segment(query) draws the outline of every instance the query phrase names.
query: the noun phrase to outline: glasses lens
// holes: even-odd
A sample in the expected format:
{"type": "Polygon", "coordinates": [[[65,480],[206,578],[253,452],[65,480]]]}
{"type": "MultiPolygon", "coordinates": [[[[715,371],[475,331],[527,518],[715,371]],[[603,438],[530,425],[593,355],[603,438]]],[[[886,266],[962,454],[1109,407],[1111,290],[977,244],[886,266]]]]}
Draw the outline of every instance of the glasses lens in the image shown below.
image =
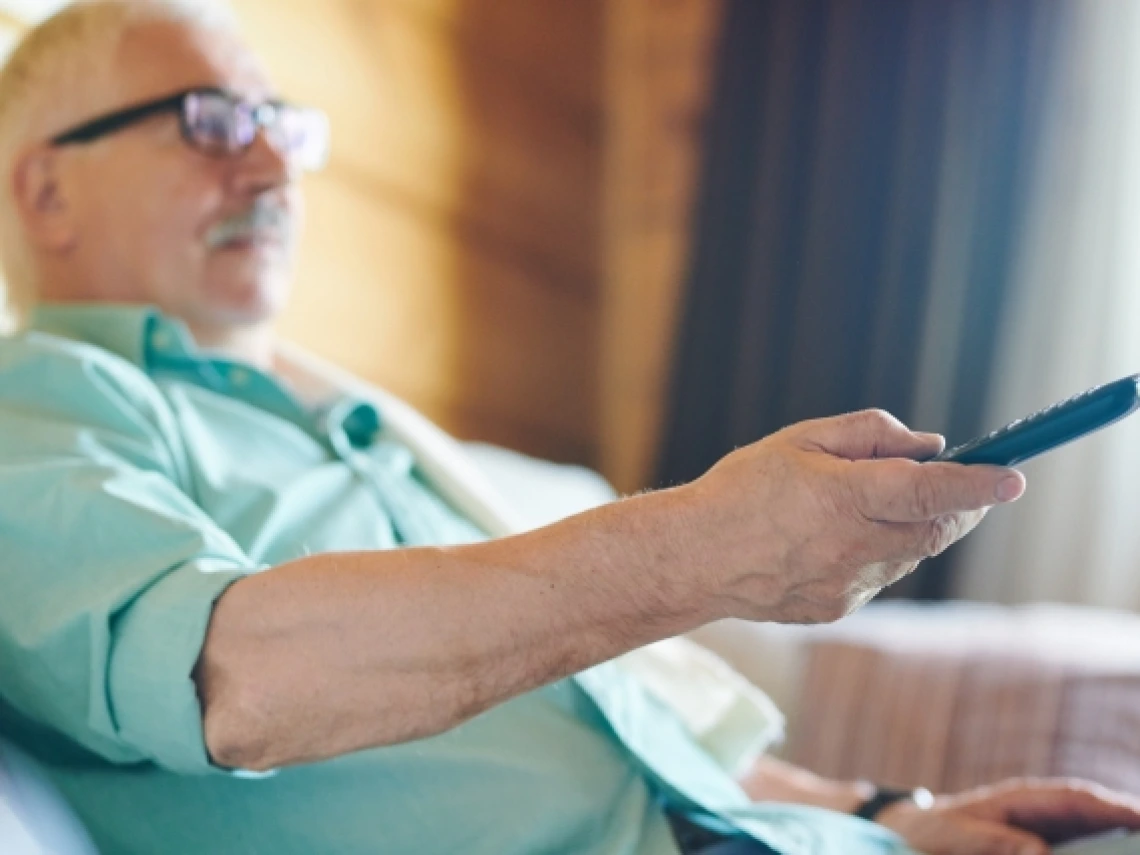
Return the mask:
{"type": "Polygon", "coordinates": [[[242,109],[243,105],[222,93],[200,92],[187,94],[183,107],[184,128],[188,139],[195,147],[208,154],[217,155],[231,154],[239,151],[251,143],[256,133],[256,126],[248,109],[242,109]]]}
{"type": "Polygon", "coordinates": [[[254,105],[240,101],[223,93],[197,92],[186,96],[183,112],[184,127],[188,141],[196,148],[210,155],[228,155],[240,152],[252,145],[260,128],[264,128],[269,142],[297,168],[317,171],[327,163],[330,134],[328,118],[319,110],[298,107],[278,102],[270,102],[254,105]]]}
{"type": "Polygon", "coordinates": [[[272,142],[300,168],[312,171],[320,170],[326,164],[329,152],[330,132],[327,116],[319,110],[295,107],[290,105],[278,105],[273,126],[269,129],[272,142]]]}

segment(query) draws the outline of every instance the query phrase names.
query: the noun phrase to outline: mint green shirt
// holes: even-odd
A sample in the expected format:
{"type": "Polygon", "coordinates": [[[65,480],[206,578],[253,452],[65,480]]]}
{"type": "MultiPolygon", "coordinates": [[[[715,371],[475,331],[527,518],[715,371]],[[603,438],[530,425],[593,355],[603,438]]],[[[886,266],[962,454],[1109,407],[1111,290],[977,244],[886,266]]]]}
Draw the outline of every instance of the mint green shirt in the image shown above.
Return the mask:
{"type": "Polygon", "coordinates": [[[34,755],[80,816],[103,853],[277,853],[587,853],[676,853],[660,804],[713,807],[788,855],[904,852],[893,837],[869,824],[811,809],[749,805],[733,782],[690,740],[670,714],[606,666],[516,698],[440,736],[260,775],[222,770],[210,765],[204,748],[199,705],[191,677],[213,603],[233,580],[310,553],[395,548],[408,544],[469,542],[484,537],[424,482],[408,449],[386,437],[383,415],[367,402],[343,399],[307,408],[273,377],[250,366],[199,352],[182,325],[144,307],[72,304],[41,307],[29,332],[0,342],[0,732],[34,755]]]}

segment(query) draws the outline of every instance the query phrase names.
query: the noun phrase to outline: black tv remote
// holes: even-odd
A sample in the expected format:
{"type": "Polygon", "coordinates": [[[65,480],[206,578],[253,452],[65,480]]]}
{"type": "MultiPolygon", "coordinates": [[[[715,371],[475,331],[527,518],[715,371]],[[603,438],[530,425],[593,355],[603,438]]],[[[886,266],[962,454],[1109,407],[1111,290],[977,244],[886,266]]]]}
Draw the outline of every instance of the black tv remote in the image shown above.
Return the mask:
{"type": "Polygon", "coordinates": [[[1111,424],[1134,412],[1140,405],[1140,375],[1132,375],[1088,390],[1009,424],[997,430],[945,451],[933,458],[930,462],[955,462],[965,464],[990,464],[1004,466],[1014,466],[1111,424]]]}

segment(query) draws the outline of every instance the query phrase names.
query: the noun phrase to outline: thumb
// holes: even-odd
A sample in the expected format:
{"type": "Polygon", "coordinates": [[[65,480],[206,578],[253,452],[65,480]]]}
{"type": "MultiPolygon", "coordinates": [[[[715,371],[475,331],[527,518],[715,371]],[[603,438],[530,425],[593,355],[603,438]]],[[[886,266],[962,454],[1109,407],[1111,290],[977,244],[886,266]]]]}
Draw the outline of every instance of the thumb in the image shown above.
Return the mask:
{"type": "Polygon", "coordinates": [[[914,459],[925,459],[940,453],[945,443],[940,435],[912,432],[897,418],[883,410],[865,410],[836,417],[809,421],[793,426],[791,431],[802,446],[851,460],[900,457],[914,459]]]}

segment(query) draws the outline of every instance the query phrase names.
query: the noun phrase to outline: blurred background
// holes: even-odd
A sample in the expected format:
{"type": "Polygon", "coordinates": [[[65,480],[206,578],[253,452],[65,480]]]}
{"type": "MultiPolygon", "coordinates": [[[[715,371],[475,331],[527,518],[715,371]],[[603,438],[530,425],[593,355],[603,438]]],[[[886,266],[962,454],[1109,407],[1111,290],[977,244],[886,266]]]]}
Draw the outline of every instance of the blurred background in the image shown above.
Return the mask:
{"type": "MultiPolygon", "coordinates": [[[[308,180],[309,223],[294,300],[282,327],[287,336],[404,396],[455,434],[598,469],[624,492],[695,478],[724,453],[798,420],[876,405],[956,443],[1100,382],[1140,370],[1140,2],[1106,0],[233,0],[249,36],[287,97],[328,110],[335,130],[331,166],[308,180]]],[[[1140,610],[1140,418],[1026,466],[1031,488],[1022,502],[995,512],[980,532],[897,587],[896,596],[1018,602],[1053,600],[1140,610]]],[[[2,0],[0,34],[9,40],[59,2],[2,0]]]]}

